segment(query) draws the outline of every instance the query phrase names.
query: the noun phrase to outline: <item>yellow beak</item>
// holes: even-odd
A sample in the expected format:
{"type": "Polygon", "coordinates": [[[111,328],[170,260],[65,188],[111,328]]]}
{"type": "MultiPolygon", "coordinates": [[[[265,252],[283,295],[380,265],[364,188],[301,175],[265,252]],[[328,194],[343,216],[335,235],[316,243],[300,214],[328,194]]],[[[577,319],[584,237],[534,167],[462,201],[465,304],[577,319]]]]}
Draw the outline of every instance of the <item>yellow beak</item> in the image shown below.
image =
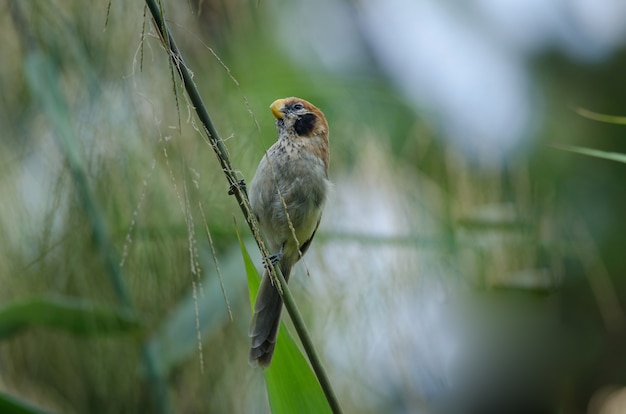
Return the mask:
{"type": "Polygon", "coordinates": [[[282,111],[285,105],[285,99],[278,99],[273,102],[270,106],[270,108],[273,114],[277,119],[281,119],[284,118],[284,114],[283,111],[282,111]]]}

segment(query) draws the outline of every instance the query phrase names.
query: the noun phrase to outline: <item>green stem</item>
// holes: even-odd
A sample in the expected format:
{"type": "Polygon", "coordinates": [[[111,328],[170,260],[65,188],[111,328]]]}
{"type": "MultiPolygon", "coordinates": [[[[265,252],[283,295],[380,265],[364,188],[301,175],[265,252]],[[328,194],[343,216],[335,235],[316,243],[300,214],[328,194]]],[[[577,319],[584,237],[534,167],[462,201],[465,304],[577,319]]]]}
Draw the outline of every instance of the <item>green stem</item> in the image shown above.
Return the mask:
{"type": "MultiPolygon", "coordinates": [[[[147,5],[154,19],[156,28],[159,32],[164,44],[168,48],[172,65],[176,68],[184,84],[185,89],[200,121],[203,125],[227,180],[236,198],[248,225],[263,256],[268,258],[269,254],[260,235],[258,224],[251,210],[248,198],[244,190],[235,174],[226,149],[213,124],[203,101],[173,37],[164,21],[160,10],[155,0],[146,0],[147,5]]],[[[275,276],[280,283],[281,289],[279,289],[287,310],[291,318],[311,364],[329,404],[334,413],[341,413],[342,411],[338,401],[325,370],[311,340],[301,315],[297,307],[286,282],[281,272],[274,269],[275,276]]]]}

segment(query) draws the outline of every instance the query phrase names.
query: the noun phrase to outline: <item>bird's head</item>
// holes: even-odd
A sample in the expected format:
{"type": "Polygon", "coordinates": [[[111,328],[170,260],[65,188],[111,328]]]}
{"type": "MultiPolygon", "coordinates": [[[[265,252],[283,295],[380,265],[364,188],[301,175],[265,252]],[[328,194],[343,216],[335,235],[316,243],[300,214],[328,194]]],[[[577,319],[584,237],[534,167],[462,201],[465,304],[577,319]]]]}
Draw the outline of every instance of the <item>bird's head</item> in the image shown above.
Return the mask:
{"type": "Polygon", "coordinates": [[[277,120],[277,126],[279,130],[284,130],[289,133],[293,132],[300,137],[306,137],[321,136],[328,137],[328,124],[322,112],[315,106],[306,100],[294,97],[275,100],[270,106],[271,111],[277,120]]]}

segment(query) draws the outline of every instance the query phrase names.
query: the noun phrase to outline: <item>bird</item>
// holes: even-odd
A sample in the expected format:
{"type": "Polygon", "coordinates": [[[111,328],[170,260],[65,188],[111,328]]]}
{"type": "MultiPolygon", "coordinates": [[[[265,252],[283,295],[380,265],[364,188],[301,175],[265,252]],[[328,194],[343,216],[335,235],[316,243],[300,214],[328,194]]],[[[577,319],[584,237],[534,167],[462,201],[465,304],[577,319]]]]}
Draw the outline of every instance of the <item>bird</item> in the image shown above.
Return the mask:
{"type": "MultiPolygon", "coordinates": [[[[321,110],[306,100],[294,97],[275,100],[269,107],[276,120],[278,138],[262,158],[249,187],[249,197],[251,209],[267,241],[272,263],[278,265],[287,282],[293,267],[307,251],[318,228],[331,183],[328,178],[329,156],[329,130],[327,121],[321,110]]],[[[273,283],[266,265],[254,306],[254,314],[249,330],[250,341],[249,364],[266,368],[270,365],[277,339],[282,309],[282,298],[273,283]]]]}

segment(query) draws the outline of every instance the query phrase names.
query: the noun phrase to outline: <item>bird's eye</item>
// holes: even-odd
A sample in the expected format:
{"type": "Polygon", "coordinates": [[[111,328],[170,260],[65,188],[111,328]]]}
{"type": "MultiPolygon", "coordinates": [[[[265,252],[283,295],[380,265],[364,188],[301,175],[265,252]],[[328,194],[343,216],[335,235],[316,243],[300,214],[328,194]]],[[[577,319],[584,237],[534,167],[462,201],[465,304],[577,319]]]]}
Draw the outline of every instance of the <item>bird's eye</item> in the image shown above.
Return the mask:
{"type": "Polygon", "coordinates": [[[304,109],[304,105],[301,103],[296,103],[293,105],[293,109],[297,111],[300,110],[304,109]]]}

